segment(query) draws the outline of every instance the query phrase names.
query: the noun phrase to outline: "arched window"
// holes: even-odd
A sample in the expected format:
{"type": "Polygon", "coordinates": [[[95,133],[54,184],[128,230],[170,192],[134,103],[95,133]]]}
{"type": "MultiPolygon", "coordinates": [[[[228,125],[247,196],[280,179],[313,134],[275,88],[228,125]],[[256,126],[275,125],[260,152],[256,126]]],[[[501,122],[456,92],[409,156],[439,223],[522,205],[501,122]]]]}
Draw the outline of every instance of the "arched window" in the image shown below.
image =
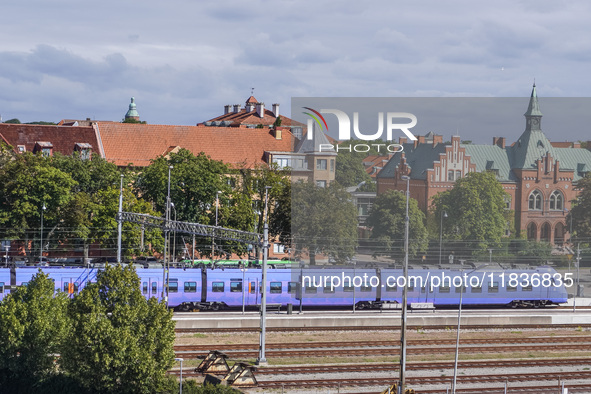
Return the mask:
{"type": "Polygon", "coordinates": [[[550,210],[553,210],[562,211],[564,207],[564,199],[563,195],[560,191],[556,190],[551,194],[550,199],[550,210]]]}
{"type": "Polygon", "coordinates": [[[546,222],[541,226],[540,239],[541,241],[546,242],[550,242],[551,236],[551,228],[550,224],[546,222]]]}
{"type": "Polygon", "coordinates": [[[537,227],[535,223],[533,222],[531,222],[527,227],[527,239],[530,240],[537,240],[537,227]]]}
{"type": "Polygon", "coordinates": [[[535,190],[530,194],[529,199],[529,210],[541,210],[542,208],[542,195],[540,191],[536,190],[535,190]]]}

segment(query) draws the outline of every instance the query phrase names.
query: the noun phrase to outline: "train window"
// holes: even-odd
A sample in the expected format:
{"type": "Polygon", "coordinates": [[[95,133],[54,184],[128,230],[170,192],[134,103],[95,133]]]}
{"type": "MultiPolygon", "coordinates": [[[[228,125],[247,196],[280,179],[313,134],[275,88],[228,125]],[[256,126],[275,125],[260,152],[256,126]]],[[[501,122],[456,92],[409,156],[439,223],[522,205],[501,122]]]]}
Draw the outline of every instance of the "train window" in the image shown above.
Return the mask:
{"type": "Polygon", "coordinates": [[[153,294],[157,293],[157,282],[152,282],[152,292],[153,294]]]}
{"type": "Polygon", "coordinates": [[[177,293],[178,291],[178,279],[170,279],[169,282],[169,293],[177,293]]]}
{"type": "Polygon", "coordinates": [[[250,294],[255,294],[256,292],[256,282],[250,282],[250,288],[249,290],[250,294]]]}
{"type": "Polygon", "coordinates": [[[317,292],[317,287],[305,287],[305,293],[308,294],[316,294],[317,292]]]}
{"type": "Polygon", "coordinates": [[[391,292],[396,292],[397,290],[397,286],[396,281],[394,284],[390,285],[387,284],[386,287],[386,291],[391,292]]]}
{"type": "Polygon", "coordinates": [[[473,286],[475,287],[471,287],[471,293],[482,293],[482,286],[476,287],[478,286],[473,286]]]}
{"type": "Polygon", "coordinates": [[[224,282],[212,282],[212,292],[224,292],[224,282]]]}
{"type": "Polygon", "coordinates": [[[323,293],[328,294],[336,293],[335,292],[335,288],[332,286],[327,286],[323,288],[323,293]]]}
{"type": "Polygon", "coordinates": [[[281,294],[282,292],[282,283],[280,282],[270,282],[270,293],[273,294],[281,294]]]}
{"type": "Polygon", "coordinates": [[[288,293],[292,294],[296,294],[298,286],[298,283],[296,282],[288,282],[288,293]]]}
{"type": "Polygon", "coordinates": [[[187,293],[195,293],[196,291],[196,282],[192,281],[190,282],[184,282],[184,292],[187,293]]]}
{"type": "Polygon", "coordinates": [[[242,282],[240,281],[231,281],[230,284],[230,292],[242,292],[242,282]]]}
{"type": "Polygon", "coordinates": [[[488,292],[491,293],[498,293],[499,289],[499,284],[500,283],[492,281],[494,282],[490,282],[488,286],[488,292]]]}
{"type": "Polygon", "coordinates": [[[522,286],[522,291],[532,291],[533,289],[531,284],[527,285],[529,286],[522,286]]]}
{"type": "Polygon", "coordinates": [[[27,286],[28,284],[28,282],[23,282],[22,281],[21,286],[27,286]]]}
{"type": "Polygon", "coordinates": [[[409,278],[408,282],[408,286],[407,290],[409,291],[413,291],[415,286],[415,282],[414,278],[409,278]]]}
{"type": "Polygon", "coordinates": [[[446,286],[445,284],[439,287],[439,293],[441,294],[446,293],[450,293],[450,289],[451,290],[449,286],[446,286]]]}
{"type": "Polygon", "coordinates": [[[4,293],[4,287],[5,283],[4,282],[0,282],[0,293],[4,293]]]}
{"type": "Polygon", "coordinates": [[[348,285],[344,285],[343,287],[343,291],[346,292],[354,292],[354,287],[349,283],[348,285]]]}
{"type": "Polygon", "coordinates": [[[517,289],[517,287],[515,286],[506,285],[508,286],[506,288],[507,292],[515,292],[517,289]]]}
{"type": "Polygon", "coordinates": [[[460,287],[455,287],[455,293],[460,293],[461,290],[463,292],[461,293],[466,293],[467,288],[464,286],[458,286],[460,287]]]}
{"type": "Polygon", "coordinates": [[[147,294],[148,290],[148,284],[147,282],[143,282],[142,287],[143,294],[147,294]]]}
{"type": "Polygon", "coordinates": [[[420,292],[424,294],[426,292],[426,288],[425,286],[421,286],[420,291],[420,292]]]}
{"type": "Polygon", "coordinates": [[[371,286],[361,286],[360,289],[361,292],[371,292],[372,290],[371,286]]]}

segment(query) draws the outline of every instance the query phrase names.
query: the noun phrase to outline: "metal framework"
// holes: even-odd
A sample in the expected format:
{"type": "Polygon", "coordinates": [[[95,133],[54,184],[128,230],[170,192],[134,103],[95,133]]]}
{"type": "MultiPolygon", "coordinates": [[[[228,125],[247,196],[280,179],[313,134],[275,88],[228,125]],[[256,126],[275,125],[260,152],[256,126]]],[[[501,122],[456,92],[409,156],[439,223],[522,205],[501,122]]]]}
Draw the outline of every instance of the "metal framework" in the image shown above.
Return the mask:
{"type": "Polygon", "coordinates": [[[170,220],[168,221],[164,218],[150,215],[128,212],[121,212],[121,220],[139,224],[144,226],[160,228],[166,231],[179,232],[225,240],[236,241],[259,246],[263,246],[263,239],[261,234],[220,227],[200,224],[170,220]]]}

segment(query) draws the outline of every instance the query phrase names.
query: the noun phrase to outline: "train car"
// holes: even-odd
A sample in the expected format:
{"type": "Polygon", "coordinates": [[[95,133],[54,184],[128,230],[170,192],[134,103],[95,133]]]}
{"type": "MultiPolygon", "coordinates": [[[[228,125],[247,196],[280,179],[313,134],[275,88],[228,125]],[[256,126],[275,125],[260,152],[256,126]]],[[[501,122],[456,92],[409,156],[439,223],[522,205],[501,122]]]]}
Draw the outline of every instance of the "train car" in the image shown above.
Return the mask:
{"type": "MultiPolygon", "coordinates": [[[[360,268],[309,268],[268,268],[266,286],[267,304],[299,304],[303,306],[338,307],[355,305],[358,309],[382,307],[386,303],[402,303],[402,288],[408,284],[407,301],[409,306],[414,303],[431,303],[436,307],[453,307],[458,305],[462,290],[462,305],[487,306],[535,307],[564,303],[568,297],[565,285],[572,285],[572,279],[567,274],[561,275],[548,266],[522,270],[483,269],[466,273],[460,270],[411,269],[405,279],[400,269],[360,268]]],[[[141,268],[137,270],[142,293],[146,298],[155,297],[160,300],[168,297],[168,306],[179,310],[209,309],[214,310],[244,306],[258,306],[261,302],[262,269],[258,268],[191,268],[187,269],[171,268],[168,277],[163,277],[163,269],[141,268]]],[[[54,282],[56,289],[72,295],[78,293],[88,283],[96,280],[98,269],[77,267],[42,267],[54,282]]],[[[37,271],[38,267],[0,268],[0,298],[9,292],[8,287],[26,285],[37,271]]]]}

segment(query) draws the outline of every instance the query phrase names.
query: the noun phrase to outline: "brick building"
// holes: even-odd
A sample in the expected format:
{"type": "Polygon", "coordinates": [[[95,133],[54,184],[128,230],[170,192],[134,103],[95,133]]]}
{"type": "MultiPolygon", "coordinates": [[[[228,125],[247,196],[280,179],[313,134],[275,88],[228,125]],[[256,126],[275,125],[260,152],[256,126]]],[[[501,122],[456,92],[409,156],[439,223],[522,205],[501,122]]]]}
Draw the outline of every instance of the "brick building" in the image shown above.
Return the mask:
{"type": "Polygon", "coordinates": [[[515,211],[515,227],[529,239],[561,244],[567,241],[570,226],[566,221],[566,216],[577,193],[576,184],[591,168],[591,151],[582,148],[577,143],[551,143],[541,129],[542,114],[540,110],[535,83],[525,115],[526,121],[525,130],[514,144],[507,146],[505,137],[494,137],[492,145],[462,144],[459,136],[453,136],[450,143],[443,143],[443,137],[431,133],[410,143],[400,138],[405,150],[400,154],[394,155],[377,175],[377,190],[379,194],[391,189],[404,191],[407,183],[400,178],[404,175],[410,176],[410,193],[424,211],[428,210],[433,196],[453,187],[455,181],[471,172],[493,171],[507,194],[507,209],[515,211]]]}

